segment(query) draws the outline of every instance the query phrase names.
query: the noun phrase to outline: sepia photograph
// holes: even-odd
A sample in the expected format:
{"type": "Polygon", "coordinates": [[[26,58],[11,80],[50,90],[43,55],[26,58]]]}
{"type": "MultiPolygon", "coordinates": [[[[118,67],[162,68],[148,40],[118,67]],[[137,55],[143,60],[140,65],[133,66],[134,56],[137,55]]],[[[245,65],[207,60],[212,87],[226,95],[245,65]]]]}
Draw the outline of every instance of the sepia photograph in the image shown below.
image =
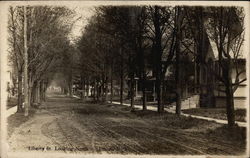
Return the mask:
{"type": "Polygon", "coordinates": [[[0,43],[1,63],[1,158],[40,157],[82,157],[196,157],[249,157],[249,89],[248,85],[249,67],[249,2],[206,2],[165,2],[107,1],[91,2],[87,1],[19,2],[0,2],[1,16],[1,39],[0,43]]]}

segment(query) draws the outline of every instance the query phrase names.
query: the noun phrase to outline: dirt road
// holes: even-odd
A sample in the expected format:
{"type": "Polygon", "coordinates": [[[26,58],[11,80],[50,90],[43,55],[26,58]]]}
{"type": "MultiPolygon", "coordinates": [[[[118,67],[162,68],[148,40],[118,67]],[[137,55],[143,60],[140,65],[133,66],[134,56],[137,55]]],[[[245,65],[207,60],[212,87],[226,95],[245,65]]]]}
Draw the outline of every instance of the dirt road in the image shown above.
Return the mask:
{"type": "Polygon", "coordinates": [[[159,116],[155,114],[151,115],[136,113],[131,113],[128,109],[128,107],[116,105],[104,105],[87,103],[82,103],[79,99],[71,98],[61,95],[51,95],[48,99],[37,111],[30,119],[15,129],[8,140],[10,147],[9,151],[27,151],[31,150],[49,152],[100,153],[143,154],[241,154],[245,151],[244,142],[221,138],[219,134],[212,132],[220,129],[222,125],[216,123],[205,121],[197,121],[190,118],[185,119],[188,127],[185,127],[185,122],[181,122],[174,116],[169,117],[159,116]],[[195,121],[194,124],[190,124],[188,119],[195,121]]]}

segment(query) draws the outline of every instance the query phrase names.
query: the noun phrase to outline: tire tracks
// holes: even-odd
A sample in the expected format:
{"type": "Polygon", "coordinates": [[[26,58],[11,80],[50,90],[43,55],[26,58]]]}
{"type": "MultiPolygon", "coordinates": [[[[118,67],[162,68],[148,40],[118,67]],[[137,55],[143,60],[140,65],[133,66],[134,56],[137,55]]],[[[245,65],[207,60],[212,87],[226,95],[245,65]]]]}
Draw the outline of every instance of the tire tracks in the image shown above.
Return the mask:
{"type": "Polygon", "coordinates": [[[191,154],[192,154],[194,153],[189,151],[191,150],[197,152],[195,153],[203,154],[207,154],[202,151],[198,149],[186,146],[187,145],[183,145],[179,143],[177,143],[174,141],[170,139],[168,139],[164,137],[148,132],[141,130],[140,129],[125,125],[121,123],[120,124],[121,126],[128,127],[134,130],[135,131],[139,131],[137,132],[143,133],[152,137],[155,137],[159,139],[163,140],[172,144],[176,146],[180,146],[185,149],[187,150],[184,150],[191,154]]]}
{"type": "MultiPolygon", "coordinates": [[[[173,143],[177,145],[179,145],[185,148],[187,148],[197,152],[201,154],[207,154],[204,151],[208,150],[210,148],[216,148],[222,151],[226,154],[230,154],[232,152],[227,152],[233,149],[235,147],[229,144],[228,144],[224,141],[223,145],[219,144],[221,142],[212,142],[209,140],[202,140],[199,138],[193,136],[184,132],[177,131],[177,128],[176,130],[170,129],[163,127],[156,127],[157,129],[164,130],[168,131],[169,136],[170,135],[174,135],[174,140],[170,139],[168,139],[165,137],[163,137],[158,134],[153,133],[140,130],[140,128],[145,128],[150,129],[147,127],[143,126],[139,127],[137,126],[136,128],[120,123],[118,124],[124,127],[132,128],[132,129],[148,135],[156,137],[173,143]],[[180,143],[174,143],[176,142],[183,142],[183,138],[184,139],[188,140],[185,142],[191,143],[191,145],[194,145],[194,141],[197,147],[199,147],[199,149],[185,145],[181,145],[180,143]],[[206,144],[209,146],[204,146],[204,144],[206,144]],[[170,130],[171,132],[170,134],[169,132],[170,130]],[[200,146],[198,145],[196,144],[200,144],[200,146]],[[201,149],[203,149],[204,150],[200,150],[201,147],[201,149]],[[230,150],[228,150],[229,148],[230,150]]],[[[113,122],[116,123],[118,122],[113,122]]]]}
{"type": "MultiPolygon", "coordinates": [[[[98,124],[96,120],[95,123],[97,126],[102,128],[102,130],[106,131],[106,133],[108,132],[113,134],[123,139],[124,140],[127,140],[125,141],[130,142],[136,145],[136,147],[137,147],[144,150],[145,148],[142,147],[139,143],[124,136],[118,133],[113,130],[109,129],[106,129],[108,128],[104,126],[99,123],[98,124]]],[[[125,143],[124,142],[123,140],[122,142],[122,144],[127,147],[131,149],[129,150],[131,150],[137,153],[141,153],[140,151],[135,148],[131,147],[132,146],[125,143]]],[[[112,141],[114,141],[113,139],[112,141]]],[[[117,141],[116,139],[115,141],[117,141]]]]}

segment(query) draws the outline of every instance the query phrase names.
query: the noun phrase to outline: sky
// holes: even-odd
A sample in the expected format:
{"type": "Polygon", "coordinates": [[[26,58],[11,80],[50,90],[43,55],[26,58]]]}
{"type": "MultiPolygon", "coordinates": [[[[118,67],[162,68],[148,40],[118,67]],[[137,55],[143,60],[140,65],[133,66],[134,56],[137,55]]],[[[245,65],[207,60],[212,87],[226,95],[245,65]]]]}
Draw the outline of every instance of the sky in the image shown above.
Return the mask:
{"type": "Polygon", "coordinates": [[[90,19],[93,14],[94,16],[94,8],[89,6],[84,7],[82,6],[79,7],[75,6],[71,6],[71,7],[69,6],[70,9],[75,10],[76,14],[76,15],[75,19],[79,19],[74,23],[72,30],[71,37],[70,37],[72,41],[73,41],[81,36],[82,32],[83,30],[84,32],[84,27],[88,24],[88,20],[90,19]]]}
{"type": "MultiPolygon", "coordinates": [[[[71,42],[73,43],[80,37],[81,37],[83,30],[84,32],[84,27],[88,24],[88,20],[90,19],[93,14],[94,16],[94,7],[96,6],[85,5],[87,6],[79,5],[80,6],[74,5],[73,5],[66,6],[76,12],[75,20],[76,19],[78,19],[75,23],[72,29],[72,32],[70,36],[71,42]]],[[[216,48],[216,46],[214,42],[210,40],[211,44],[212,44],[212,48],[215,54],[215,58],[216,57],[218,56],[218,52],[216,48]]],[[[247,58],[247,53],[242,53],[243,57],[247,58]]],[[[242,49],[244,49],[244,45],[243,44],[242,49]]]]}

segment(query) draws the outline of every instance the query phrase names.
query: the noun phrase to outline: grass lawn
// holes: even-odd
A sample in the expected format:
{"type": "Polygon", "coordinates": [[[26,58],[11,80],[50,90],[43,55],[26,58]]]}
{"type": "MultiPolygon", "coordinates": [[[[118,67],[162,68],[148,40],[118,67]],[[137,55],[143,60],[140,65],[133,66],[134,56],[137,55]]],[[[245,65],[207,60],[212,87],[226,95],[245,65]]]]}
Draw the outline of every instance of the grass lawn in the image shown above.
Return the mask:
{"type": "Polygon", "coordinates": [[[7,118],[7,125],[8,133],[8,137],[12,134],[14,130],[22,124],[24,123],[33,117],[35,113],[36,109],[35,109],[31,107],[29,110],[29,116],[25,117],[24,114],[24,112],[16,113],[12,115],[7,118]]]}
{"type": "MultiPolygon", "coordinates": [[[[232,129],[228,129],[227,125],[223,125],[216,123],[212,121],[203,120],[190,117],[180,116],[179,117],[174,114],[166,112],[159,115],[157,112],[148,110],[148,111],[135,110],[137,111],[130,113],[125,114],[133,120],[142,120],[148,124],[147,127],[142,128],[144,134],[149,135],[150,132],[152,136],[159,136],[163,139],[165,138],[170,139],[180,144],[193,148],[195,148],[209,154],[228,154],[231,147],[236,146],[239,148],[234,151],[240,150],[244,152],[246,140],[246,127],[236,127],[232,129]]],[[[118,105],[107,105],[119,111],[129,111],[131,108],[118,105]]],[[[160,153],[164,151],[158,151],[159,150],[156,146],[153,150],[160,153]]],[[[182,153],[181,149],[176,149],[175,147],[176,153],[182,153]]],[[[134,123],[131,122],[128,126],[132,126],[134,123]]],[[[145,137],[144,140],[151,140],[145,137]]],[[[123,133],[129,133],[128,130],[123,133]]],[[[143,139],[143,135],[139,136],[143,139]]],[[[130,137],[133,137],[131,133],[130,137]]],[[[233,153],[237,154],[238,152],[233,153]]]]}
{"type": "MultiPolygon", "coordinates": [[[[217,119],[227,120],[226,109],[227,108],[198,108],[196,109],[190,109],[182,110],[183,113],[196,115],[200,116],[209,117],[217,119]]],[[[235,120],[237,121],[246,122],[246,109],[236,109],[235,112],[235,120]]]]}

